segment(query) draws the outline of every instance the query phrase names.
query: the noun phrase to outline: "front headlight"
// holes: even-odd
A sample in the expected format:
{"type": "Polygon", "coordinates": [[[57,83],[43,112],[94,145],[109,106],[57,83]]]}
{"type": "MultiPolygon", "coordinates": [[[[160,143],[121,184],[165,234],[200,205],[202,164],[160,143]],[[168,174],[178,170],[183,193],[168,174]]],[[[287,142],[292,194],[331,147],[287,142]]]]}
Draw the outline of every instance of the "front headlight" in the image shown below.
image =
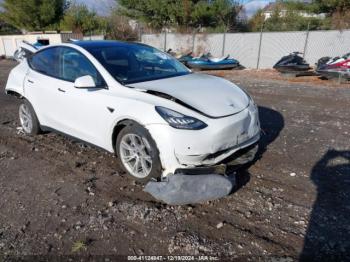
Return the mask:
{"type": "Polygon", "coordinates": [[[164,107],[160,107],[156,106],[155,108],[156,110],[169,125],[173,127],[178,129],[199,130],[204,128],[208,126],[203,122],[195,118],[188,116],[182,114],[164,107]]]}

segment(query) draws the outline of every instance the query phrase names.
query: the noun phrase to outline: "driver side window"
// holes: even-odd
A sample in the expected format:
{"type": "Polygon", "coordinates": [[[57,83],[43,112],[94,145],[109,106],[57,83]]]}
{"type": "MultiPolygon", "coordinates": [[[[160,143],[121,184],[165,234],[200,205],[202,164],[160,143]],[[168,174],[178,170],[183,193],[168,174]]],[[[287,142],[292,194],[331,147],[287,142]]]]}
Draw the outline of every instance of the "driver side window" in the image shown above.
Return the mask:
{"type": "Polygon", "coordinates": [[[102,86],[104,82],[101,76],[97,70],[89,60],[82,54],[74,49],[70,48],[62,47],[60,51],[60,66],[59,70],[60,78],[67,81],[74,82],[78,78],[83,76],[90,75],[94,80],[97,87],[102,86]]]}

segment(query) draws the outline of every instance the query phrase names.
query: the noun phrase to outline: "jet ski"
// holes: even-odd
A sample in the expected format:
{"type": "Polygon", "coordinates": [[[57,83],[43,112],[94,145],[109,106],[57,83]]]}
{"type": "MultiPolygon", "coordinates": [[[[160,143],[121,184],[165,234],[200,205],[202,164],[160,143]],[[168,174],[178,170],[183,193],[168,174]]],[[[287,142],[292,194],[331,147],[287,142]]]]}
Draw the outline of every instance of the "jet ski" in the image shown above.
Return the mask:
{"type": "Polygon", "coordinates": [[[222,57],[216,58],[212,57],[210,53],[201,56],[197,58],[194,58],[188,61],[187,62],[187,66],[193,69],[206,70],[212,70],[231,69],[236,68],[240,66],[239,62],[235,59],[229,58],[229,55],[222,57]]]}
{"type": "Polygon", "coordinates": [[[167,50],[166,53],[170,54],[172,56],[176,57],[177,54],[176,54],[171,48],[167,50]]]}
{"type": "Polygon", "coordinates": [[[176,59],[182,63],[187,66],[187,62],[195,58],[195,57],[192,56],[192,52],[187,53],[183,55],[179,55],[175,53],[172,49],[168,49],[167,52],[169,54],[176,58],[176,59]]]}
{"type": "Polygon", "coordinates": [[[323,57],[319,59],[316,65],[317,66],[317,70],[320,69],[326,68],[326,67],[330,68],[343,67],[350,67],[349,65],[347,65],[350,61],[350,53],[348,53],[340,57],[333,57],[335,58],[327,57],[323,57]]]}
{"type": "Polygon", "coordinates": [[[275,64],[273,68],[281,73],[286,74],[294,74],[297,76],[305,75],[309,75],[311,67],[310,66],[310,65],[299,55],[303,53],[297,52],[293,52],[288,55],[283,57],[275,64]]]}
{"type": "Polygon", "coordinates": [[[350,53],[348,53],[340,57],[336,57],[332,58],[328,57],[324,57],[319,59],[317,64],[316,65],[317,67],[316,72],[323,77],[327,79],[343,79],[350,80],[350,53]]]}
{"type": "Polygon", "coordinates": [[[188,62],[194,59],[193,54],[192,56],[192,52],[190,52],[188,53],[183,55],[178,58],[177,57],[178,61],[179,61],[185,65],[188,66],[188,62]]]}

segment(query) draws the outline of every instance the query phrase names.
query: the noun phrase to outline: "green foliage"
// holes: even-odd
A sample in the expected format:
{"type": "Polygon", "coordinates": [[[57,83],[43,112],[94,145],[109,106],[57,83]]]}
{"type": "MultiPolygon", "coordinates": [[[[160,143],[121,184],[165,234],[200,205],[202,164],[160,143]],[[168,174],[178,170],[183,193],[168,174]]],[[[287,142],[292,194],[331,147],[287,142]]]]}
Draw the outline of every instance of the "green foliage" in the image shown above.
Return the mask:
{"type": "Polygon", "coordinates": [[[3,11],[1,17],[5,22],[21,30],[24,29],[30,31],[42,30],[47,29],[56,29],[62,17],[67,6],[66,0],[6,0],[1,4],[3,11]]]}
{"type": "Polygon", "coordinates": [[[5,22],[0,20],[0,35],[4,35],[19,34],[21,33],[18,29],[9,24],[5,22]]]}
{"type": "Polygon", "coordinates": [[[86,250],[87,248],[87,246],[85,242],[83,241],[76,241],[78,242],[73,243],[72,250],[73,253],[78,252],[82,250],[86,250]]]}
{"type": "Polygon", "coordinates": [[[277,4],[273,10],[270,18],[266,19],[262,10],[259,11],[250,19],[249,24],[251,31],[260,31],[262,26],[264,31],[303,31],[309,29],[309,30],[330,29],[330,23],[329,19],[327,19],[316,17],[307,17],[302,14],[308,13],[312,14],[315,9],[315,4],[305,4],[301,2],[286,1],[281,4],[277,4]]]}
{"type": "Polygon", "coordinates": [[[265,22],[264,31],[301,31],[306,30],[309,28],[311,30],[323,29],[323,19],[312,17],[304,17],[295,12],[288,11],[286,15],[282,17],[278,16],[273,16],[265,22]]]}
{"type": "Polygon", "coordinates": [[[60,26],[61,30],[66,30],[84,34],[91,33],[100,28],[103,27],[103,20],[100,20],[94,11],[90,11],[85,4],[77,5],[79,4],[72,4],[69,8],[64,16],[60,26]]]}
{"type": "Polygon", "coordinates": [[[263,24],[265,20],[265,16],[264,15],[263,10],[258,10],[256,14],[250,19],[248,23],[250,30],[254,32],[259,31],[260,31],[263,24]]]}
{"type": "Polygon", "coordinates": [[[344,12],[349,10],[350,8],[350,1],[348,0],[314,0],[313,2],[315,10],[316,11],[320,13],[328,13],[332,14],[335,12],[344,12]]]}
{"type": "Polygon", "coordinates": [[[158,29],[171,24],[171,17],[168,10],[172,7],[168,5],[167,1],[161,0],[149,0],[145,1],[141,0],[121,0],[117,2],[120,6],[120,13],[128,17],[139,20],[145,23],[151,27],[158,29]]]}
{"type": "Polygon", "coordinates": [[[236,18],[240,8],[236,1],[232,0],[160,0],[118,0],[119,8],[119,12],[124,15],[131,18],[145,23],[152,28],[160,29],[166,27],[175,27],[180,28],[189,27],[193,28],[204,27],[224,27],[229,28],[233,27],[236,22],[236,18]]]}
{"type": "Polygon", "coordinates": [[[313,4],[315,12],[322,13],[326,13],[327,15],[326,21],[327,21],[330,26],[330,28],[340,30],[348,28],[350,28],[350,0],[314,0],[313,4]]]}
{"type": "Polygon", "coordinates": [[[106,25],[106,39],[113,40],[134,41],[138,40],[138,32],[131,27],[129,22],[130,22],[128,18],[124,16],[120,16],[117,12],[113,12],[109,17],[104,18],[106,25]]]}

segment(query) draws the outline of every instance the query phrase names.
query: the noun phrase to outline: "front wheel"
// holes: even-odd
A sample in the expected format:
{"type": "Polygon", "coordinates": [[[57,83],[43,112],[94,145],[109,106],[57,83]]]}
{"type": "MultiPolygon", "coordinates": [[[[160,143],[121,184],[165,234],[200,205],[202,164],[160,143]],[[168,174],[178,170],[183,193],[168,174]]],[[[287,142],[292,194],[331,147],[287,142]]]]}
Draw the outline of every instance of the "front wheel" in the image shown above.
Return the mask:
{"type": "Polygon", "coordinates": [[[130,175],[134,178],[140,181],[146,182],[153,178],[158,180],[161,176],[161,170],[162,172],[161,163],[159,157],[159,152],[157,148],[156,144],[147,130],[143,127],[135,123],[132,123],[121,130],[117,138],[116,144],[116,148],[118,159],[120,163],[128,173],[130,175]]]}
{"type": "Polygon", "coordinates": [[[35,135],[40,133],[40,125],[35,112],[31,104],[26,100],[24,100],[22,104],[19,107],[19,119],[23,130],[26,134],[31,135],[35,135]]]}

